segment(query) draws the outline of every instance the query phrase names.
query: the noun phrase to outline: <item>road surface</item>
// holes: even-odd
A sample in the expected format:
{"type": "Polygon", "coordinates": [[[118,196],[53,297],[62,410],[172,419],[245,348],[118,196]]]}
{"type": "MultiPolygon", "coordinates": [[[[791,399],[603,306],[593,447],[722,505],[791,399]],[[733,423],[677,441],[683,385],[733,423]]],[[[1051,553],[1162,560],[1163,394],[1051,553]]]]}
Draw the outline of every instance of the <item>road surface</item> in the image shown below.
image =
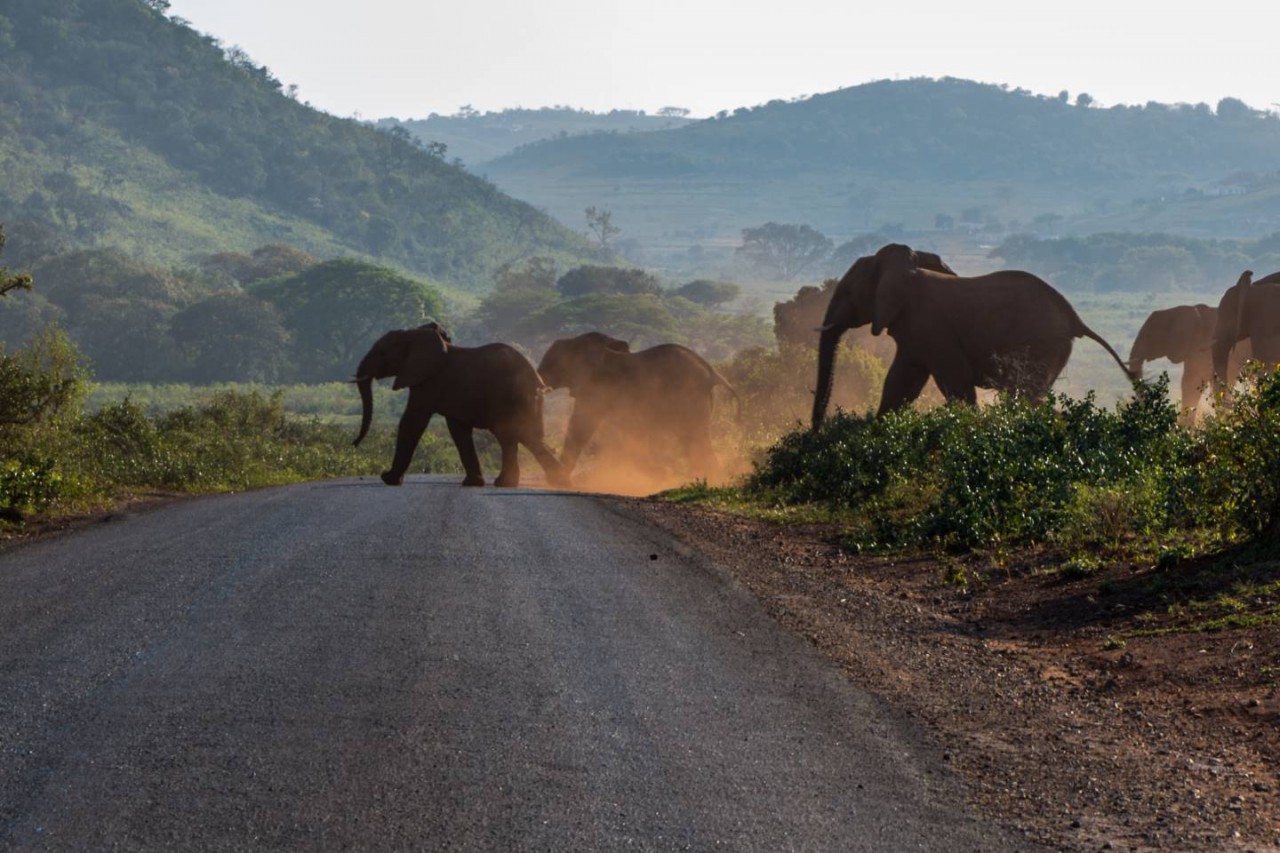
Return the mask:
{"type": "Polygon", "coordinates": [[[809,646],[780,628],[727,574],[629,515],[618,501],[533,490],[461,489],[454,478],[413,477],[397,489],[373,479],[336,481],[180,502],[0,553],[0,849],[94,849],[805,850],[997,850],[1016,846],[965,808],[961,786],[916,728],[853,686],[809,646]]]}

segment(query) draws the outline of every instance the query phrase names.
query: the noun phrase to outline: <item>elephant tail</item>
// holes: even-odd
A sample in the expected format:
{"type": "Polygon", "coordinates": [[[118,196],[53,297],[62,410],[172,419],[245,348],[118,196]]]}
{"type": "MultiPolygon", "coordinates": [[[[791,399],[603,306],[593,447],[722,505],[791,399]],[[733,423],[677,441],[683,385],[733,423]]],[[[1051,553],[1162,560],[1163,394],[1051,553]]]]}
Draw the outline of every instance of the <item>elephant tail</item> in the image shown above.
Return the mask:
{"type": "Polygon", "coordinates": [[[1073,336],[1086,337],[1098,342],[1113,358],[1130,382],[1141,382],[1141,375],[1134,372],[1121,358],[1109,343],[1086,325],[1077,315],[1075,319],[1077,328],[1073,336]]]}

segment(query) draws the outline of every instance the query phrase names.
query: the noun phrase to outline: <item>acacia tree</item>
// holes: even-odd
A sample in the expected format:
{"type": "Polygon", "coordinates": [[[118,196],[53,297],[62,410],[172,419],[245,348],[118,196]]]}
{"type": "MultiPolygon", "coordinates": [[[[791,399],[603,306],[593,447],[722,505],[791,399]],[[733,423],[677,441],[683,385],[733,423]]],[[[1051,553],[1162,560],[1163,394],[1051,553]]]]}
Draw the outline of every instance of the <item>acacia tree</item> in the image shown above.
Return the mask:
{"type": "Polygon", "coordinates": [[[739,255],[754,264],[767,269],[783,280],[791,281],[806,269],[825,258],[831,251],[833,243],[830,239],[810,226],[769,222],[757,228],[742,229],[743,244],[736,250],[739,255]]]}
{"type": "Polygon", "coordinates": [[[594,234],[602,249],[607,250],[612,239],[621,233],[622,229],[612,224],[612,212],[606,209],[598,209],[593,206],[586,208],[584,212],[587,226],[590,233],[594,234]]]}

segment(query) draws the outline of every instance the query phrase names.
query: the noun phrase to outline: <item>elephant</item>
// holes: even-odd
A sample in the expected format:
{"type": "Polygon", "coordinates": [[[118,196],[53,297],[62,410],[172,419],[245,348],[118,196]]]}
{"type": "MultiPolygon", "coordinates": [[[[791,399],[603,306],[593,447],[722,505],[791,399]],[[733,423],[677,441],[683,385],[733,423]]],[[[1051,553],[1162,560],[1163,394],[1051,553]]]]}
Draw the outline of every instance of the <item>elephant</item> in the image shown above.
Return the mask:
{"type": "Polygon", "coordinates": [[[389,331],[377,340],[358,364],[355,381],[362,400],[362,423],[354,445],[360,445],[372,421],[372,388],[374,380],[394,376],[393,389],[409,388],[409,399],[399,424],[392,464],[380,477],[387,485],[401,485],[417,446],[433,414],[443,414],[465,470],[464,486],[483,486],[485,482],[474,443],[473,429],[485,429],[494,433],[502,452],[502,469],[494,484],[500,487],[517,487],[521,479],[517,448],[523,443],[534,455],[552,485],[562,484],[561,466],[545,443],[542,413],[542,395],[548,389],[527,359],[514,348],[500,342],[477,347],[454,346],[443,329],[431,324],[413,329],[389,331]]]}
{"type": "MultiPolygon", "coordinates": [[[[1140,328],[1129,353],[1129,371],[1141,379],[1145,362],[1163,357],[1174,363],[1184,365],[1181,381],[1181,404],[1185,422],[1193,421],[1204,391],[1213,378],[1212,347],[1219,309],[1203,304],[1177,306],[1152,312],[1140,328]]],[[[1250,357],[1250,341],[1244,338],[1231,351],[1227,376],[1238,376],[1242,363],[1250,357]]]]}
{"type": "Polygon", "coordinates": [[[1242,340],[1249,339],[1252,358],[1273,368],[1280,364],[1280,273],[1274,273],[1256,282],[1252,280],[1252,271],[1245,271],[1234,285],[1224,293],[1219,303],[1212,341],[1212,354],[1215,394],[1229,401],[1231,385],[1239,374],[1230,370],[1229,358],[1233,348],[1242,340]]]}
{"type": "Polygon", "coordinates": [[[538,365],[538,372],[551,388],[567,388],[574,400],[561,460],[564,477],[571,476],[581,454],[603,421],[638,424],[648,433],[670,432],[683,449],[694,477],[705,478],[718,474],[718,466],[711,444],[711,421],[714,387],[721,386],[737,397],[732,385],[696,352],[676,344],[663,344],[633,353],[628,343],[599,332],[591,332],[552,342],[538,365]]]}
{"type": "Polygon", "coordinates": [[[1101,344],[1130,379],[1131,373],[1108,343],[1085,325],[1067,300],[1047,283],[1026,271],[1001,271],[973,278],[959,276],[936,254],[915,251],[903,244],[890,244],[856,261],[837,284],[820,329],[818,373],[811,428],[820,428],[829,401],[839,340],[846,330],[869,324],[875,336],[886,330],[898,346],[888,371],[878,410],[879,416],[914,402],[931,376],[947,400],[976,404],[976,388],[987,388],[1030,398],[1043,398],[1066,364],[1075,337],[1086,336],[1101,344]]]}

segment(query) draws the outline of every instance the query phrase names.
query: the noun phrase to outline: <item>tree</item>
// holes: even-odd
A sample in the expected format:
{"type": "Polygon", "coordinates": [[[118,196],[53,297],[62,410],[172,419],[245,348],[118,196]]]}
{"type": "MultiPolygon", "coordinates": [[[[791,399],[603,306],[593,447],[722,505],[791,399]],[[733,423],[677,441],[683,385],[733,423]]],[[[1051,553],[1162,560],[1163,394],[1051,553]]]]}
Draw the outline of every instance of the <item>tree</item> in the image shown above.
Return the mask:
{"type": "Polygon", "coordinates": [[[528,342],[530,319],[559,301],[560,294],[556,287],[556,262],[551,258],[535,257],[518,264],[507,264],[499,270],[497,284],[493,290],[481,303],[477,312],[477,319],[489,336],[501,340],[528,342]]]}
{"type": "Polygon", "coordinates": [[[1256,113],[1249,106],[1239,99],[1231,97],[1224,97],[1218,102],[1216,112],[1218,118],[1231,121],[1241,120],[1253,117],[1256,113]]]}
{"type": "Polygon", "coordinates": [[[190,362],[190,380],[203,383],[231,381],[273,383],[287,377],[289,335],[283,325],[283,318],[275,307],[248,294],[228,293],[216,295],[191,305],[174,316],[170,322],[170,333],[190,362]]]}
{"type": "Polygon", "coordinates": [[[405,277],[392,270],[348,258],[321,263],[291,277],[265,282],[252,289],[252,295],[275,306],[284,318],[284,325],[292,337],[297,379],[304,382],[333,381],[349,375],[371,343],[387,330],[417,326],[429,319],[443,320],[443,299],[434,287],[405,277]]]}
{"type": "MultiPolygon", "coordinates": [[[[30,274],[9,274],[7,267],[0,266],[0,297],[12,291],[17,290],[30,290],[32,281],[30,274]]],[[[0,225],[0,255],[3,254],[6,239],[3,229],[3,225],[0,225]]]]}
{"type": "Polygon", "coordinates": [[[1081,92],[1076,96],[1075,103],[1076,106],[1082,108],[1087,108],[1094,104],[1094,99],[1087,93],[1081,92]]]}
{"type": "Polygon", "coordinates": [[[809,226],[769,222],[757,228],[742,229],[743,244],[736,250],[738,254],[754,264],[765,268],[784,280],[790,281],[806,269],[826,257],[832,250],[832,240],[809,226]]]}
{"type": "Polygon", "coordinates": [[[607,250],[612,239],[621,233],[621,228],[613,225],[611,220],[612,212],[606,209],[598,209],[593,206],[586,208],[584,212],[588,231],[595,235],[602,249],[607,250]]]}
{"type": "MultiPolygon", "coordinates": [[[[39,333],[24,350],[11,354],[0,353],[0,432],[6,427],[30,424],[56,415],[59,411],[70,409],[85,391],[86,374],[75,346],[62,331],[48,327],[39,333]]],[[[0,441],[0,457],[13,447],[0,441]]]]}
{"type": "Polygon", "coordinates": [[[562,295],[570,298],[593,294],[636,294],[661,295],[663,291],[657,279],[651,274],[643,270],[591,265],[586,265],[572,269],[563,275],[557,282],[557,288],[562,295]]]}
{"type": "Polygon", "coordinates": [[[589,331],[599,331],[631,342],[635,349],[673,340],[679,336],[676,320],[664,302],[658,295],[647,293],[591,293],[586,295],[560,302],[544,310],[531,319],[530,330],[540,342],[579,334],[589,331]]]}
{"type": "Polygon", "coordinates": [[[738,298],[741,292],[740,286],[733,283],[708,280],[694,280],[672,291],[672,295],[686,299],[704,307],[714,307],[724,305],[738,298]]]}

